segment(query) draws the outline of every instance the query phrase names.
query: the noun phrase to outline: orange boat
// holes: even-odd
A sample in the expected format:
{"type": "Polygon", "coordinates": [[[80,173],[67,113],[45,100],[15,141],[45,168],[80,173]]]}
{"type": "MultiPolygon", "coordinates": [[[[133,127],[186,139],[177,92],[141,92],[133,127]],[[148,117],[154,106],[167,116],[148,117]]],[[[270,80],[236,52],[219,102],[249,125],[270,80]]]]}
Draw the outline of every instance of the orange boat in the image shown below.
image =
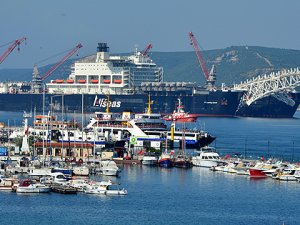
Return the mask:
{"type": "Polygon", "coordinates": [[[115,79],[114,82],[114,83],[119,84],[123,83],[121,82],[123,81],[119,79],[115,79]]]}
{"type": "Polygon", "coordinates": [[[91,82],[91,83],[96,84],[100,81],[96,79],[92,79],[91,82]]]}
{"type": "Polygon", "coordinates": [[[108,84],[110,84],[110,80],[109,79],[105,79],[104,78],[103,83],[108,84]]]}
{"type": "Polygon", "coordinates": [[[77,81],[79,82],[77,83],[86,83],[86,80],[82,79],[81,79],[77,81]]]}
{"type": "Polygon", "coordinates": [[[74,80],[70,79],[69,79],[65,82],[70,83],[74,83],[74,80]]]}

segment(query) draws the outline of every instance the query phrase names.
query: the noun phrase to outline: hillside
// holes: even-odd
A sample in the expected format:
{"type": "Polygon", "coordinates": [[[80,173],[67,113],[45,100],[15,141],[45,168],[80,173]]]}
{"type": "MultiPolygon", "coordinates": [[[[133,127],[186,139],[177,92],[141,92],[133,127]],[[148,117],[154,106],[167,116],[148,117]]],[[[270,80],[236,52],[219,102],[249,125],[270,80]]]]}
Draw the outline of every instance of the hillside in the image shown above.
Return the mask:
{"type": "MultiPolygon", "coordinates": [[[[208,71],[214,63],[217,68],[217,84],[225,83],[229,85],[251,78],[251,77],[284,69],[294,68],[300,66],[300,50],[292,50],[284,49],[249,46],[234,46],[224,49],[212,50],[203,52],[203,56],[206,60],[208,71]]],[[[190,52],[151,52],[150,56],[156,63],[164,68],[164,81],[187,81],[196,82],[200,84],[204,84],[204,77],[199,66],[195,53],[192,51],[190,52]]],[[[0,81],[11,80],[18,80],[27,81],[31,80],[32,72],[32,69],[0,69],[0,81]]],[[[49,79],[66,78],[70,72],[70,65],[75,62],[73,60],[69,60],[51,75],[49,79]]],[[[42,74],[52,66],[50,65],[39,68],[40,74],[42,74]]]]}

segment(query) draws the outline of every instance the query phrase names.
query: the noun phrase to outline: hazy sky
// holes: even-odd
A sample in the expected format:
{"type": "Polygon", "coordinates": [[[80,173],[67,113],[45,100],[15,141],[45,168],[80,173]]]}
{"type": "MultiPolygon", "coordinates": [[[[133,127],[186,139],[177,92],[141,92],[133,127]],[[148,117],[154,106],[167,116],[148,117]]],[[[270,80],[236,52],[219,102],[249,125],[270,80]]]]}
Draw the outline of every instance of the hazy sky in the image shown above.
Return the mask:
{"type": "MultiPolygon", "coordinates": [[[[152,43],[153,47],[152,51],[192,51],[187,32],[192,31],[200,44],[205,50],[223,48],[235,45],[252,45],[281,48],[300,49],[300,31],[299,27],[300,15],[300,0],[153,0],[149,1],[141,0],[86,0],[82,1],[76,0],[1,0],[0,14],[1,24],[0,46],[23,36],[28,38],[27,45],[22,45],[20,53],[15,51],[0,65],[0,69],[7,68],[31,68],[34,63],[56,54],[72,48],[78,43],[82,43],[83,47],[80,51],[80,56],[95,54],[97,42],[105,42],[109,44],[111,53],[121,53],[133,51],[134,46],[138,45],[143,50],[148,43],[152,43]]],[[[61,56],[43,63],[44,65],[56,62],[65,55],[61,56]]],[[[8,46],[0,48],[0,55],[4,52],[8,46]]]]}

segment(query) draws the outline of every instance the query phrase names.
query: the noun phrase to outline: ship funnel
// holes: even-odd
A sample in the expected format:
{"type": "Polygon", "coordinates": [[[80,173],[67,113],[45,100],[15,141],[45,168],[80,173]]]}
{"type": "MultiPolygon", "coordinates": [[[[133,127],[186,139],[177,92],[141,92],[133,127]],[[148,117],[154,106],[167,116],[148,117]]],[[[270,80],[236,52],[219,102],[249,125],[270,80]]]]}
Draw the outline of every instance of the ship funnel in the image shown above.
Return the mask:
{"type": "Polygon", "coordinates": [[[109,48],[107,44],[108,43],[98,43],[97,52],[109,52],[109,48]]]}
{"type": "Polygon", "coordinates": [[[96,62],[102,62],[108,59],[109,59],[109,48],[107,44],[108,43],[98,43],[97,50],[97,55],[96,62]]]}

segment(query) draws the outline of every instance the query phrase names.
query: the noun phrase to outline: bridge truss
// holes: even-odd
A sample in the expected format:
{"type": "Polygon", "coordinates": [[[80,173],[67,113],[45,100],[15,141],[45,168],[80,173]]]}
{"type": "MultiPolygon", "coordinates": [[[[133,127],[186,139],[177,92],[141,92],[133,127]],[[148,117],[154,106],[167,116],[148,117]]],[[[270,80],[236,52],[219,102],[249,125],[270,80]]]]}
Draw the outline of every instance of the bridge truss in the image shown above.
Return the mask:
{"type": "Polygon", "coordinates": [[[300,85],[300,72],[299,68],[296,68],[288,70],[284,70],[277,72],[273,72],[269,75],[265,74],[266,75],[256,77],[250,80],[248,80],[239,84],[235,84],[233,88],[235,90],[241,90],[246,91],[242,98],[238,109],[245,105],[250,105],[257,100],[271,95],[279,100],[284,102],[289,105],[293,106],[295,103],[287,94],[287,92],[291,91],[295,88],[300,85]]]}

